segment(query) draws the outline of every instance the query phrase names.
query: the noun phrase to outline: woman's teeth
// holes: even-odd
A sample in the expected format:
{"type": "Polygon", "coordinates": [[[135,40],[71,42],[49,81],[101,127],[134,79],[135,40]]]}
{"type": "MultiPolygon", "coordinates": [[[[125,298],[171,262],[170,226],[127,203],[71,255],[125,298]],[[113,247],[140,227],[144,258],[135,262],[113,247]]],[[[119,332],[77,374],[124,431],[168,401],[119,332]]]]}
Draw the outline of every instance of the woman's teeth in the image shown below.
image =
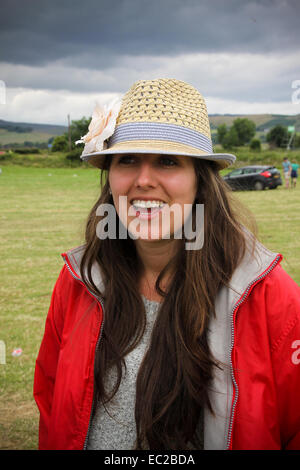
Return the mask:
{"type": "Polygon", "coordinates": [[[161,201],[157,201],[153,200],[154,201],[137,200],[133,200],[132,203],[135,208],[145,208],[149,209],[154,208],[158,208],[163,207],[163,206],[165,203],[161,201]]]}

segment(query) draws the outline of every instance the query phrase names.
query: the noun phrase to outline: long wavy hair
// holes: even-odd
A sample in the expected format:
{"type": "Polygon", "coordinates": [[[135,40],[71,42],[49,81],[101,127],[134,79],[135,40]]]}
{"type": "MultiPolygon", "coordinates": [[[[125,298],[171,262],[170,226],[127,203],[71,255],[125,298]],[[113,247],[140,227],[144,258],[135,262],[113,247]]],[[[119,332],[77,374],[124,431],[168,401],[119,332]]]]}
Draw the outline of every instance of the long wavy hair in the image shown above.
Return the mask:
{"type": "MultiPolygon", "coordinates": [[[[229,189],[219,173],[215,163],[193,158],[198,185],[195,203],[204,203],[204,244],[201,250],[184,250],[185,239],[180,240],[182,244],[176,255],[158,276],[155,287],[163,299],[153,329],[150,344],[140,366],[137,376],[135,414],[137,438],[136,449],[178,449],[199,448],[198,422],[206,406],[213,414],[209,396],[209,389],[215,367],[221,367],[213,358],[208,345],[207,334],[210,320],[215,314],[215,299],[222,286],[227,286],[246,249],[244,222],[240,220],[241,208],[236,209],[229,189]],[[161,283],[167,273],[171,275],[167,289],[162,290],[161,283]]],[[[104,406],[113,398],[119,387],[126,364],[126,355],[136,347],[143,335],[146,324],[144,303],[137,287],[140,279],[140,265],[134,241],[129,236],[125,239],[99,239],[96,234],[97,224],[101,218],[96,215],[98,205],[112,202],[107,176],[111,159],[107,158],[101,181],[101,195],[89,214],[86,227],[86,247],[81,263],[81,277],[92,293],[104,298],[104,322],[100,346],[96,354],[95,365],[95,386],[98,400],[104,406]],[[92,279],[92,267],[96,262],[100,268],[104,283],[104,292],[100,292],[92,279]],[[106,390],[105,381],[108,372],[113,366],[117,370],[117,379],[112,390],[106,390]]]]}

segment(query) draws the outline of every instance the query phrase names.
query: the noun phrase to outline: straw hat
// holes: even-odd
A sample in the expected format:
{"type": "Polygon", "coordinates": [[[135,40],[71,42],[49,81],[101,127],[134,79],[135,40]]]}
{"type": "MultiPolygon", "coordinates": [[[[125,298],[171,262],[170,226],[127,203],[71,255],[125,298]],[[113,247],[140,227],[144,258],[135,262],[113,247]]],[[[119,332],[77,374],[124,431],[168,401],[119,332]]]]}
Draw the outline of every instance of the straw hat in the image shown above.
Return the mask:
{"type": "Polygon", "coordinates": [[[106,155],[135,153],[136,154],[148,153],[155,154],[184,155],[218,162],[220,169],[228,166],[234,162],[236,158],[234,155],[213,153],[209,121],[205,102],[201,94],[193,87],[185,82],[174,79],[157,79],[153,80],[141,80],[135,83],[125,95],[119,105],[115,104],[108,108],[98,109],[91,122],[88,134],[79,141],[86,144],[81,158],[97,167],[102,168],[106,155]]]}

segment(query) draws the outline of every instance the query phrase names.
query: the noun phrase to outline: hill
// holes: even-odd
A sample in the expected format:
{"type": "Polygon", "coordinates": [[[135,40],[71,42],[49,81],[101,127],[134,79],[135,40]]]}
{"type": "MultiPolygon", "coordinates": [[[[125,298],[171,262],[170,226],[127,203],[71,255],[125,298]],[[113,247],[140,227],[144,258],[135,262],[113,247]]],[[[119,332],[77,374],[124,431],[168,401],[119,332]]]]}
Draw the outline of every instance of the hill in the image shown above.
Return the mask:
{"type": "Polygon", "coordinates": [[[217,128],[221,124],[226,124],[227,126],[231,126],[234,120],[238,118],[247,118],[252,121],[256,124],[256,130],[259,132],[266,132],[276,125],[289,126],[295,125],[296,131],[300,132],[300,114],[296,115],[279,115],[269,114],[237,115],[227,114],[223,115],[215,114],[213,115],[209,115],[210,124],[212,130],[217,128]]]}
{"type": "Polygon", "coordinates": [[[0,119],[0,147],[16,144],[23,145],[27,142],[33,145],[47,143],[50,138],[61,135],[68,130],[66,126],[33,123],[13,122],[7,121],[0,119]]]}

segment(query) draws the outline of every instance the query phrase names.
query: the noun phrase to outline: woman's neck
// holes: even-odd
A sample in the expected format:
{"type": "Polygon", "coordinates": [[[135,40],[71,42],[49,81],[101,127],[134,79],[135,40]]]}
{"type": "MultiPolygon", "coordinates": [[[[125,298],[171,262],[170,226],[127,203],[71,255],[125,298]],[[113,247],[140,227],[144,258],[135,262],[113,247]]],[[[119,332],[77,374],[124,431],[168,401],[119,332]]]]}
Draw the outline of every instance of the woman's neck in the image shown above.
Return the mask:
{"type": "MultiPolygon", "coordinates": [[[[162,297],[155,291],[155,283],[160,273],[169,262],[173,259],[177,252],[179,244],[179,240],[164,240],[153,242],[146,242],[142,240],[137,240],[136,245],[137,253],[141,263],[141,273],[139,281],[139,288],[142,295],[150,300],[162,301],[162,297]]],[[[161,284],[162,289],[165,290],[170,279],[171,273],[167,273],[164,277],[161,284]]]]}

